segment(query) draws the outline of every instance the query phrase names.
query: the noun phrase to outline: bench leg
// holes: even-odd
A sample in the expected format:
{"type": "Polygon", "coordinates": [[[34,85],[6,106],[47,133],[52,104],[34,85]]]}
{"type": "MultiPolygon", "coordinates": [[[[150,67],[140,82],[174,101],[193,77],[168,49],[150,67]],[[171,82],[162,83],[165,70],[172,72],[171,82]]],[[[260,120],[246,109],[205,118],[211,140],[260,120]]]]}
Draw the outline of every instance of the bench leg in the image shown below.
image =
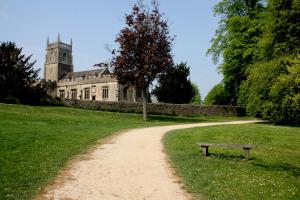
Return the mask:
{"type": "Polygon", "coordinates": [[[202,146],[202,151],[204,156],[208,156],[209,155],[208,150],[208,146],[204,146],[203,148],[202,146]]]}
{"type": "Polygon", "coordinates": [[[245,157],[248,162],[249,158],[250,149],[246,148],[244,148],[245,152],[245,157]]]}

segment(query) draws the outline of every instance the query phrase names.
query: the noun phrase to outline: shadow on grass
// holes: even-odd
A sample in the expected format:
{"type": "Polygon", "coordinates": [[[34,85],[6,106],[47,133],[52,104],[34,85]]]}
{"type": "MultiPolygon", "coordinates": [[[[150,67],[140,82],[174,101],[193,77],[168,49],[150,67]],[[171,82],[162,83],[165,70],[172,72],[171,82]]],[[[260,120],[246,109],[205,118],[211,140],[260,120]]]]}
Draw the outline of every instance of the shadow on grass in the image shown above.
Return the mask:
{"type": "MultiPolygon", "coordinates": [[[[253,161],[248,163],[250,164],[261,169],[268,171],[286,172],[288,173],[295,177],[299,177],[300,175],[300,168],[296,166],[290,164],[284,163],[275,163],[277,164],[266,163],[261,159],[253,157],[252,158],[250,154],[250,157],[248,161],[253,161]]],[[[226,153],[211,153],[208,155],[212,157],[211,158],[223,160],[232,161],[245,161],[245,157],[242,155],[234,155],[226,153]]]]}
{"type": "Polygon", "coordinates": [[[255,166],[261,168],[268,171],[276,171],[287,172],[293,176],[298,177],[300,176],[300,168],[296,166],[285,163],[281,163],[273,164],[261,162],[256,162],[252,164],[255,166]]]}
{"type": "Polygon", "coordinates": [[[277,123],[273,122],[269,121],[270,122],[263,122],[259,124],[264,124],[269,125],[281,127],[300,127],[300,123],[298,122],[293,122],[277,123]]]}
{"type": "Polygon", "coordinates": [[[158,115],[150,115],[148,119],[150,121],[159,121],[170,122],[174,122],[191,123],[196,123],[206,121],[206,120],[204,116],[202,117],[182,117],[174,116],[158,115]]]}
{"type": "MultiPolygon", "coordinates": [[[[245,160],[245,159],[244,155],[234,155],[226,153],[209,153],[209,156],[211,156],[218,159],[232,161],[241,161],[245,160]]],[[[249,161],[252,160],[254,160],[254,158],[250,156],[249,161]]]]}

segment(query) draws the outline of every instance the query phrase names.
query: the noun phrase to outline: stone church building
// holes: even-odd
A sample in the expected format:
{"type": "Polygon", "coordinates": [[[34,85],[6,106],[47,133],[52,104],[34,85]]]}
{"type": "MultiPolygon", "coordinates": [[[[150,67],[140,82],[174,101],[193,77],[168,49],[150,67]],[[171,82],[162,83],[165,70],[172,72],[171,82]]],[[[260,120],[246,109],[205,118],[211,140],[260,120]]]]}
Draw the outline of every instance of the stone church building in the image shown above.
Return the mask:
{"type": "Polygon", "coordinates": [[[86,71],[74,72],[72,50],[72,41],[68,44],[61,42],[59,35],[58,36],[57,41],[49,44],[49,38],[47,41],[46,55],[44,69],[44,79],[47,80],[55,81],[57,86],[54,92],[55,95],[61,98],[86,100],[109,101],[138,102],[142,101],[141,94],[141,90],[137,89],[133,86],[120,84],[114,75],[109,71],[108,67],[99,67],[99,69],[86,71]]]}

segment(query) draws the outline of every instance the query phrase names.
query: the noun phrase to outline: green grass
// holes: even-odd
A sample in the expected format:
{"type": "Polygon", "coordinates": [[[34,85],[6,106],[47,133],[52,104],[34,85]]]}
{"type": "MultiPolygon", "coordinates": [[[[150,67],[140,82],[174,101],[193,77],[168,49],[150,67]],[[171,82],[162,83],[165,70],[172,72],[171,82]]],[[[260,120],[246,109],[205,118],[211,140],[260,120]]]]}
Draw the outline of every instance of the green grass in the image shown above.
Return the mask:
{"type": "Polygon", "coordinates": [[[76,155],[82,153],[100,140],[118,131],[126,129],[180,123],[192,123],[204,121],[219,121],[241,119],[236,117],[210,117],[200,116],[191,118],[185,117],[159,116],[150,116],[150,120],[146,122],[142,120],[142,116],[138,114],[128,114],[83,110],[70,108],[58,107],[35,107],[29,106],[0,104],[0,199],[29,199],[35,195],[47,184],[52,181],[60,169],[64,167],[67,161],[71,159],[76,155]]]}
{"type": "Polygon", "coordinates": [[[236,199],[240,200],[247,199],[251,199],[255,200],[260,199],[300,199],[300,127],[287,127],[264,124],[254,124],[252,125],[231,125],[197,128],[174,131],[166,135],[164,139],[165,148],[177,173],[182,179],[188,191],[194,194],[195,198],[208,199],[236,199]],[[212,156],[208,157],[202,156],[202,151],[196,144],[196,142],[257,144],[258,147],[250,151],[250,159],[247,163],[243,156],[245,152],[241,149],[237,149],[214,147],[208,149],[212,156]]]}

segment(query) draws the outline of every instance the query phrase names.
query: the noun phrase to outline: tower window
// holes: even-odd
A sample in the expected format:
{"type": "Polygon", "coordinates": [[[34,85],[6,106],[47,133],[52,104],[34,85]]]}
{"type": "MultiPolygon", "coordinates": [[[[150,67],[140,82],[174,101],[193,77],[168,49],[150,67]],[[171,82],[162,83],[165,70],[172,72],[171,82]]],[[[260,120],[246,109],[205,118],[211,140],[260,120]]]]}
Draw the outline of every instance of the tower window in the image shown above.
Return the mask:
{"type": "Polygon", "coordinates": [[[53,51],[51,51],[50,62],[54,62],[55,60],[54,56],[55,58],[55,56],[53,51]]]}
{"type": "Polygon", "coordinates": [[[62,57],[62,61],[66,61],[66,53],[63,53],[62,57]]]}

